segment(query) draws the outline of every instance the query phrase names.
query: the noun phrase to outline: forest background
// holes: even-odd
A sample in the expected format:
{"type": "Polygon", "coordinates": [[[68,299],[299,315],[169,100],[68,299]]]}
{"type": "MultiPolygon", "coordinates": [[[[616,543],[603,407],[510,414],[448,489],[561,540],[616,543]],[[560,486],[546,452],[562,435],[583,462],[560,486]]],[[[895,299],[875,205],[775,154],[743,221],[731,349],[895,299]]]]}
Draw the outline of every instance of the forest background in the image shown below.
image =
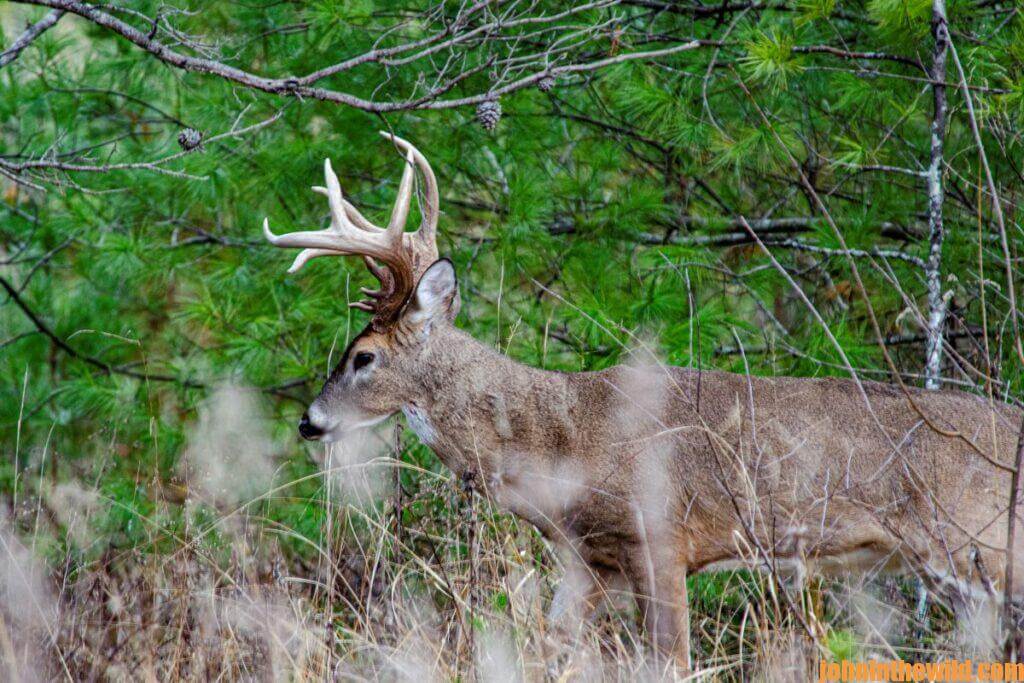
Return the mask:
{"type": "MultiPolygon", "coordinates": [[[[464,303],[458,325],[517,360],[548,369],[591,370],[624,362],[641,346],[669,364],[769,375],[849,376],[974,392],[1017,403],[1023,382],[1019,311],[1024,101],[1024,21],[1019,4],[989,0],[906,0],[479,2],[88,2],[31,0],[0,5],[0,432],[4,530],[0,594],[4,664],[21,677],[239,677],[566,675],[583,664],[543,658],[537,634],[560,564],[534,532],[463,490],[411,433],[387,426],[374,457],[323,471],[324,447],[299,442],[297,418],[366,316],[346,308],[369,279],[361,264],[322,259],[286,276],[290,258],[260,237],[263,217],[279,230],[324,226],[327,205],[310,189],[329,156],[348,197],[374,220],[386,217],[402,162],[380,129],[410,140],[429,157],[442,189],[439,250],[456,263],[464,303]]],[[[693,579],[698,663],[715,676],[741,678],[806,666],[802,634],[767,578],[739,572],[693,579]]],[[[955,628],[941,602],[919,597],[914,582],[877,581],[855,590],[816,583],[804,602],[828,656],[949,654],[955,628]]],[[[609,617],[594,627],[590,664],[631,677],[647,666],[628,618],[609,617]]]]}

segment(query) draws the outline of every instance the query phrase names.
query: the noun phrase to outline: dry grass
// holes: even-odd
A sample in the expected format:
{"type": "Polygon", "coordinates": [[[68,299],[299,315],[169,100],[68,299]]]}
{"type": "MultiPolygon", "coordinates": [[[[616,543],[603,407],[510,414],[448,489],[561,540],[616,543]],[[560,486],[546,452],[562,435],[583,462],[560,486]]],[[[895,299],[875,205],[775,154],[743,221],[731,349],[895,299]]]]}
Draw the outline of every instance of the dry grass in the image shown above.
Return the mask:
{"type": "MultiPolygon", "coordinates": [[[[559,560],[530,526],[493,510],[487,502],[450,478],[406,464],[401,495],[395,487],[395,460],[386,451],[364,460],[331,461],[318,474],[274,485],[260,495],[236,503],[220,487],[213,498],[198,485],[183,498],[161,500],[150,515],[136,519],[145,527],[145,542],[118,548],[88,533],[99,510],[124,504],[70,481],[58,486],[23,478],[13,516],[5,520],[0,570],[0,653],[9,680],[487,680],[655,680],[672,675],[644,648],[628,594],[611,596],[607,610],[568,641],[547,632],[544,612],[562,572],[559,560]],[[316,493],[301,500],[317,523],[313,534],[290,527],[266,514],[272,504],[296,499],[295,490],[313,482],[316,493]]],[[[792,681],[816,678],[820,656],[933,659],[987,647],[984,635],[965,637],[954,628],[945,609],[932,603],[923,623],[916,618],[913,583],[891,581],[791,586],[767,576],[737,572],[696,577],[691,585],[697,677],[708,680],[792,681]],[[786,590],[805,618],[798,621],[780,595],[786,590]],[[813,640],[800,623],[811,625],[813,640]]]]}
{"type": "MultiPolygon", "coordinates": [[[[99,486],[100,477],[54,461],[45,447],[22,468],[0,520],[0,677],[11,681],[244,680],[484,680],[661,680],[681,677],[644,645],[630,594],[612,594],[600,614],[571,634],[550,633],[544,614],[564,573],[562,560],[529,524],[503,513],[449,474],[418,465],[417,451],[403,447],[398,433],[379,432],[324,453],[314,471],[289,477],[276,457],[263,408],[238,387],[224,387],[203,405],[185,448],[180,480],[166,482],[154,472],[121,496],[99,486]],[[299,512],[288,517],[277,514],[283,506],[299,512]]],[[[814,681],[822,657],[930,660],[992,652],[991,614],[981,611],[958,628],[947,609],[932,601],[921,618],[913,582],[882,579],[795,585],[792,579],[746,572],[722,572],[689,579],[696,680],[814,681]]]]}

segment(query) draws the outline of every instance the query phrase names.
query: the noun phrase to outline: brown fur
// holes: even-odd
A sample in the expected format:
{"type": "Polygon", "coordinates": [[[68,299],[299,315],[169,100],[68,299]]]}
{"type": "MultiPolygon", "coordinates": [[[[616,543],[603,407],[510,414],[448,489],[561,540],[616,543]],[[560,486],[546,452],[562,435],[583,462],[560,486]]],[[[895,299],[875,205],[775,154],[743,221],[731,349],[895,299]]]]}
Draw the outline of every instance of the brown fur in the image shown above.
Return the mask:
{"type": "MultiPolygon", "coordinates": [[[[385,416],[411,405],[427,418],[437,435],[429,445],[455,474],[475,482],[481,492],[533,524],[578,562],[587,585],[572,588],[591,606],[604,586],[623,579],[639,597],[653,638],[688,662],[685,575],[736,560],[761,564],[783,557],[820,571],[915,570],[939,586],[977,580],[976,552],[998,586],[1003,575],[1009,475],[986,462],[963,438],[944,436],[928,427],[900,389],[881,384],[840,379],[762,378],[670,367],[618,368],[586,373],[547,372],[523,366],[499,354],[443,321],[424,335],[411,328],[361,335],[348,355],[370,348],[382,358],[370,385],[356,388],[332,378],[319,401],[360,401],[359,412],[385,416]]],[[[957,391],[927,392],[911,389],[912,397],[941,429],[958,431],[990,457],[1010,464],[1021,412],[957,391]]],[[[1016,553],[1017,572],[1024,570],[1024,554],[1016,553]]]]}

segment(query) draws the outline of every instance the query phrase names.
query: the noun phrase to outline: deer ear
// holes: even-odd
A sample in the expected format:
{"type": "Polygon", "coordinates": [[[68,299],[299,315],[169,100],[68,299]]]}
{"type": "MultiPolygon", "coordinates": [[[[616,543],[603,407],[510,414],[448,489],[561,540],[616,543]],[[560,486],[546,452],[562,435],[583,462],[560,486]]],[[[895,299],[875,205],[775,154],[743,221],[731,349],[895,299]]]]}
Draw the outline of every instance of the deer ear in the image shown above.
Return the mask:
{"type": "Polygon", "coordinates": [[[407,309],[406,315],[408,320],[416,324],[429,324],[441,320],[454,321],[460,307],[460,299],[454,265],[447,259],[440,259],[432,264],[421,277],[407,309]]]}

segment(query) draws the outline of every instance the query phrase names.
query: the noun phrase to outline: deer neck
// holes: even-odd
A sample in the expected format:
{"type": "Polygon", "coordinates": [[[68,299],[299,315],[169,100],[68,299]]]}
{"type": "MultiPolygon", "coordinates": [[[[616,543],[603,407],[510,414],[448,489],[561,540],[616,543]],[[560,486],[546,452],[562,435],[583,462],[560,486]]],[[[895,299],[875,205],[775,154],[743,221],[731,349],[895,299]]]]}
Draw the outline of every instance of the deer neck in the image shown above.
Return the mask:
{"type": "Polygon", "coordinates": [[[420,391],[401,408],[410,427],[454,473],[467,479],[480,475],[491,476],[509,458],[524,460],[551,457],[554,449],[573,442],[575,426],[571,417],[578,397],[568,374],[540,370],[517,363],[452,326],[434,331],[435,337],[425,349],[421,367],[430,368],[419,381],[420,391]]]}

